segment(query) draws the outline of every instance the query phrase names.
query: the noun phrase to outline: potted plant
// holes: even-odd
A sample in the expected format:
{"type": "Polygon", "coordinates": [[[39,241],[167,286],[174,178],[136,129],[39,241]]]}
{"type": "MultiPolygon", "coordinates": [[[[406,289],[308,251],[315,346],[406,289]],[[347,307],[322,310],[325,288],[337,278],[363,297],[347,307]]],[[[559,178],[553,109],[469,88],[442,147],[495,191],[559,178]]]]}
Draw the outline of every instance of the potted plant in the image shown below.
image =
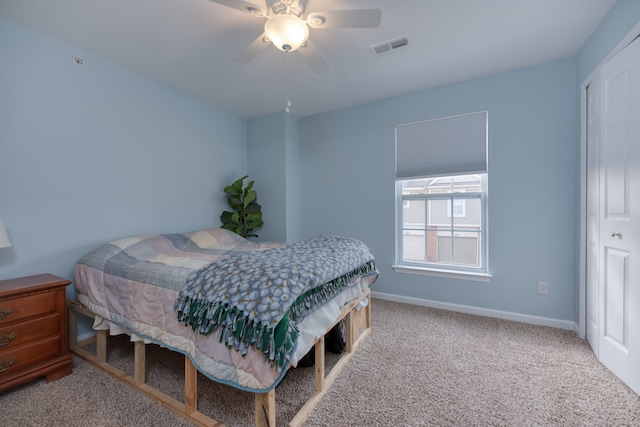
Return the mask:
{"type": "Polygon", "coordinates": [[[231,185],[225,187],[224,190],[229,205],[233,211],[225,211],[221,214],[220,219],[222,223],[222,228],[232,231],[245,238],[252,237],[259,237],[253,231],[262,227],[263,225],[261,205],[256,202],[257,198],[257,194],[253,187],[255,181],[249,181],[245,187],[244,182],[248,175],[234,181],[231,185]]]}

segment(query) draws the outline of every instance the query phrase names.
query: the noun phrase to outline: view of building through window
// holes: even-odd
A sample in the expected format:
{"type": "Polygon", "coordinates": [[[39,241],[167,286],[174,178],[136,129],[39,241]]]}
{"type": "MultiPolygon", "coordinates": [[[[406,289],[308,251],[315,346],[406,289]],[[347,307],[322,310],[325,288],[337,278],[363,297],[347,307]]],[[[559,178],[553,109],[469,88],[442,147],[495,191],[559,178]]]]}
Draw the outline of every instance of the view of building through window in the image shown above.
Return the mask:
{"type": "Polygon", "coordinates": [[[402,204],[402,262],[407,263],[432,264],[448,267],[454,266],[472,268],[482,268],[483,202],[486,174],[467,175],[405,180],[400,181],[402,204]]]}

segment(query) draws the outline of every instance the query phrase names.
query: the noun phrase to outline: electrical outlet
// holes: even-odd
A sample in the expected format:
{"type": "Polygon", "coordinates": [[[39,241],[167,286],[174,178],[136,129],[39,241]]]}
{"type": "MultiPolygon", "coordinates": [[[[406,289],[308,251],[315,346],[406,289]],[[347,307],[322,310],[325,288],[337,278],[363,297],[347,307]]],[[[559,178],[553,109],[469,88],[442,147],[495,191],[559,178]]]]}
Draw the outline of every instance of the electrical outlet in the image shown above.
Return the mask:
{"type": "Polygon", "coordinates": [[[548,291],[548,284],[545,282],[538,282],[538,294],[543,295],[547,295],[548,291]]]}

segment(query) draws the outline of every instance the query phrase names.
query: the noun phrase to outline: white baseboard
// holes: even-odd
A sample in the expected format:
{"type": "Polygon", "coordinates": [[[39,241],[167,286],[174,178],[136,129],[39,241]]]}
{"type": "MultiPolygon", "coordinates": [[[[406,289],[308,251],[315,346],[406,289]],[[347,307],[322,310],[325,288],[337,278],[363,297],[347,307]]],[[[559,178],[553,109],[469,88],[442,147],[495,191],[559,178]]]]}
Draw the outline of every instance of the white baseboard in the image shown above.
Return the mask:
{"type": "Polygon", "coordinates": [[[489,317],[515,321],[537,325],[546,326],[578,332],[578,325],[574,322],[566,320],[555,319],[510,312],[489,309],[478,307],[448,303],[411,297],[397,295],[372,291],[371,296],[374,298],[403,303],[446,310],[489,317]]]}

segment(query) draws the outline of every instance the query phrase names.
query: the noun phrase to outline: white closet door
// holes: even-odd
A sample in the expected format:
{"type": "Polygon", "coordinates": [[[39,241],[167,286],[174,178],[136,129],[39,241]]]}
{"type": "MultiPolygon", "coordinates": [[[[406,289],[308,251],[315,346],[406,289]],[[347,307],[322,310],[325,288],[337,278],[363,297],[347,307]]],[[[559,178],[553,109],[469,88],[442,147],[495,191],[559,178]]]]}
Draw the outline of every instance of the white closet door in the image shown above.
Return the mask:
{"type": "Polygon", "coordinates": [[[600,84],[602,99],[601,104],[599,176],[600,198],[599,210],[598,319],[598,357],[608,368],[640,395],[640,41],[635,41],[602,66],[600,84]]]}

